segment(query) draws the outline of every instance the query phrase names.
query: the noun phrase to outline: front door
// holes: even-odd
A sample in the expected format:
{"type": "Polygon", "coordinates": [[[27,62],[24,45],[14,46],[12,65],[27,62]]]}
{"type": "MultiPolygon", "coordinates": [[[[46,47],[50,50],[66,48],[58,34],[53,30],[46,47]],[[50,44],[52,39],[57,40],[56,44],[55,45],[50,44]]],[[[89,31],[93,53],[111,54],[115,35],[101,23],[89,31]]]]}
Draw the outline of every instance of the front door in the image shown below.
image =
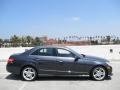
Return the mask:
{"type": "Polygon", "coordinates": [[[59,74],[64,75],[71,75],[72,71],[71,72],[71,67],[72,67],[75,59],[75,55],[71,52],[65,49],[61,48],[56,48],[56,61],[60,63],[59,64],[60,70],[58,67],[57,69],[59,73],[59,74]]]}
{"type": "Polygon", "coordinates": [[[87,73],[86,70],[86,64],[85,60],[81,57],[82,58],[79,57],[77,61],[76,58],[77,56],[75,54],[68,50],[62,48],[58,48],[56,49],[57,55],[57,60],[62,63],[60,63],[60,64],[62,68],[61,69],[65,72],[67,73],[63,73],[61,74],[73,75],[77,75],[86,74],[87,73]]]}

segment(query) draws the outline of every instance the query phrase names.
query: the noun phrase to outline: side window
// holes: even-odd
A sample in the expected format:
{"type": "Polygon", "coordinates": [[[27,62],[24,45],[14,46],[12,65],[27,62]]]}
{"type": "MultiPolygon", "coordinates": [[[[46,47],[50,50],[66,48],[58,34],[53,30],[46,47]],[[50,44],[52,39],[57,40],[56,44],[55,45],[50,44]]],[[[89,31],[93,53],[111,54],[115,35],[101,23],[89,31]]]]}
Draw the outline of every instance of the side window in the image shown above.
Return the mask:
{"type": "Polygon", "coordinates": [[[57,56],[62,57],[75,57],[75,55],[69,51],[64,49],[57,49],[57,56]]]}
{"type": "Polygon", "coordinates": [[[42,48],[40,49],[39,49],[32,53],[31,55],[35,55],[46,56],[53,56],[53,49],[51,48],[42,48]]]}

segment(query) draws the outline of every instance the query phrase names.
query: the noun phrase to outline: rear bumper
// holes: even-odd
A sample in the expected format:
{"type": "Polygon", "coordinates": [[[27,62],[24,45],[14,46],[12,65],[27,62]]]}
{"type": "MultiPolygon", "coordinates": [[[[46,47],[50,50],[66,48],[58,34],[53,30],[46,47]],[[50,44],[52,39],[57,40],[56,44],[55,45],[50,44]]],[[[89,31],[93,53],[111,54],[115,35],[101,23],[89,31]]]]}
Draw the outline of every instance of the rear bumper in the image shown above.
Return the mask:
{"type": "Polygon", "coordinates": [[[11,73],[16,74],[20,74],[20,68],[18,66],[11,64],[7,64],[6,66],[6,70],[11,73]]]}

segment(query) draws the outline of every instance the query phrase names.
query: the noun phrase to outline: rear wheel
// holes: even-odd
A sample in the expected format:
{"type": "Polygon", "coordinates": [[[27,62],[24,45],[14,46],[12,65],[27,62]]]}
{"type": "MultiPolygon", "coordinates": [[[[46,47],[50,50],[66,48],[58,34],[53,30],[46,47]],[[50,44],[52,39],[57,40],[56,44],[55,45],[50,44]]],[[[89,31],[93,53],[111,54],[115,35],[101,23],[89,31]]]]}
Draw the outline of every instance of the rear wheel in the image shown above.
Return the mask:
{"type": "Polygon", "coordinates": [[[37,74],[36,70],[32,67],[29,66],[24,68],[23,69],[21,74],[23,79],[27,81],[32,81],[36,79],[37,75],[37,74]]]}
{"type": "Polygon", "coordinates": [[[95,80],[100,81],[105,79],[107,74],[107,73],[104,67],[100,66],[98,66],[94,68],[91,73],[91,77],[95,80]]]}

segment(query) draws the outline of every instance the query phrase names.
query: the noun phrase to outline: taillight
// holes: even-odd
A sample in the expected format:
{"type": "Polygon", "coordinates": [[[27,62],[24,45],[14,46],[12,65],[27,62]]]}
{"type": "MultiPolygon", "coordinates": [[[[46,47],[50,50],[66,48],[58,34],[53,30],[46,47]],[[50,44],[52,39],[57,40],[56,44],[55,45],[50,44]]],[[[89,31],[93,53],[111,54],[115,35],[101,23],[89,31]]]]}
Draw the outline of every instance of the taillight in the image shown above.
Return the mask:
{"type": "Polygon", "coordinates": [[[13,58],[9,58],[8,60],[8,64],[11,64],[15,62],[15,59],[13,58]]]}

